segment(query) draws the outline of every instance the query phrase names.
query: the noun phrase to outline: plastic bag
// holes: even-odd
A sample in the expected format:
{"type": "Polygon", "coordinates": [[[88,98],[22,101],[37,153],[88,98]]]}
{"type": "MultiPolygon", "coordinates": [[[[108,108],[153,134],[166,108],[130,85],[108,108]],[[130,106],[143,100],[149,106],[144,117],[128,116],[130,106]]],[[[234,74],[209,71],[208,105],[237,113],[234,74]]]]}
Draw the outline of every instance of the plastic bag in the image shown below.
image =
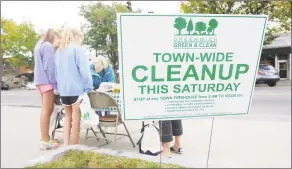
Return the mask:
{"type": "Polygon", "coordinates": [[[156,156],[157,155],[162,151],[162,145],[161,145],[159,129],[156,127],[154,123],[153,124],[149,124],[147,125],[143,128],[144,132],[143,133],[140,142],[140,153],[150,155],[156,156]]]}
{"type": "Polygon", "coordinates": [[[99,123],[99,117],[95,112],[95,110],[91,108],[91,106],[89,98],[87,94],[86,93],[83,95],[83,99],[80,105],[81,116],[81,120],[80,127],[82,129],[87,129],[98,125],[99,123]]]}

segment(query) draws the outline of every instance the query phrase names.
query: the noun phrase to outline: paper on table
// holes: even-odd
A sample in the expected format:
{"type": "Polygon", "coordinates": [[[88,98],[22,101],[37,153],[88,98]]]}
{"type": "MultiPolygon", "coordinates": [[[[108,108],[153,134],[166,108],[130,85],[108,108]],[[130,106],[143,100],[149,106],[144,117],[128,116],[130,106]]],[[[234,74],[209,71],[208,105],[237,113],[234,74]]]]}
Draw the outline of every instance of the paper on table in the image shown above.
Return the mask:
{"type": "Polygon", "coordinates": [[[101,86],[97,89],[97,91],[106,92],[113,91],[117,86],[117,84],[116,83],[108,82],[103,82],[99,85],[101,86]]]}

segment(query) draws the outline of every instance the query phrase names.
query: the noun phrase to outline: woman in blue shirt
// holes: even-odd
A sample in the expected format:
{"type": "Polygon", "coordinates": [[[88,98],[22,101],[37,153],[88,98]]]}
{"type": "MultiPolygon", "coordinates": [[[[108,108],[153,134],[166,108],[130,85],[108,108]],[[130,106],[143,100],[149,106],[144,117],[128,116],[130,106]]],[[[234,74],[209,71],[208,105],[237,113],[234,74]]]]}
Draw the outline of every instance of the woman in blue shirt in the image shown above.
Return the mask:
{"type": "Polygon", "coordinates": [[[93,60],[93,64],[90,65],[90,68],[93,81],[93,85],[94,89],[98,89],[101,83],[104,82],[114,82],[115,84],[116,80],[115,75],[113,69],[108,63],[104,57],[100,56],[93,60]]]}
{"type": "Polygon", "coordinates": [[[64,146],[69,145],[71,129],[71,122],[72,124],[72,138],[73,144],[79,144],[80,124],[80,104],[82,100],[82,96],[89,91],[93,89],[92,82],[92,78],[89,67],[88,59],[85,55],[85,51],[81,47],[84,37],[83,33],[76,29],[67,29],[63,35],[61,39],[60,46],[56,53],[56,68],[57,90],[60,94],[62,104],[64,105],[65,111],[64,137],[64,146]]]}
{"type": "MultiPolygon", "coordinates": [[[[103,82],[111,82],[115,83],[116,81],[115,75],[113,69],[108,63],[106,59],[103,56],[99,56],[93,60],[93,64],[90,65],[90,68],[93,81],[93,86],[94,90],[99,88],[100,84],[103,82]]],[[[101,110],[96,112],[99,116],[102,116],[101,110]]],[[[105,113],[106,115],[110,113],[107,110],[105,113]]]]}

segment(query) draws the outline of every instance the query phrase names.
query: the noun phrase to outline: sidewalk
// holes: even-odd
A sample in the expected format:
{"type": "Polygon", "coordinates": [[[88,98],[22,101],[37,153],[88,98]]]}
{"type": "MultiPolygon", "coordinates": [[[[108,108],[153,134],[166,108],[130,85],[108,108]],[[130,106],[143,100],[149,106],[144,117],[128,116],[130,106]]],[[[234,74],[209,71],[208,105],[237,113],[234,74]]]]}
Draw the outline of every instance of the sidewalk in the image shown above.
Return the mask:
{"type": "MultiPolygon", "coordinates": [[[[217,167],[259,167],[263,168],[280,167],[291,167],[291,116],[274,117],[272,116],[263,118],[257,115],[250,115],[246,116],[230,117],[215,118],[211,151],[209,165],[210,168],[217,167]]],[[[1,131],[1,153],[2,157],[1,162],[1,167],[20,167],[43,153],[38,149],[39,139],[39,118],[40,108],[8,107],[2,106],[1,131]]],[[[198,168],[206,168],[206,163],[212,118],[205,118],[203,119],[183,120],[184,133],[182,143],[185,151],[183,155],[173,155],[172,160],[177,161],[182,165],[191,166],[198,168]]],[[[139,130],[141,127],[141,121],[130,121],[126,123],[136,144],[140,136],[139,130]]],[[[138,148],[133,148],[128,138],[125,137],[117,141],[117,149],[138,153],[138,148]]],[[[96,140],[92,139],[88,141],[89,145],[94,147],[98,144],[96,140]]],[[[81,143],[84,143],[84,131],[81,134],[81,143]]],[[[55,137],[62,139],[62,133],[58,133],[55,137]]],[[[111,148],[112,144],[101,147],[104,148],[111,148]]],[[[120,130],[123,129],[121,125],[120,130]]]]}

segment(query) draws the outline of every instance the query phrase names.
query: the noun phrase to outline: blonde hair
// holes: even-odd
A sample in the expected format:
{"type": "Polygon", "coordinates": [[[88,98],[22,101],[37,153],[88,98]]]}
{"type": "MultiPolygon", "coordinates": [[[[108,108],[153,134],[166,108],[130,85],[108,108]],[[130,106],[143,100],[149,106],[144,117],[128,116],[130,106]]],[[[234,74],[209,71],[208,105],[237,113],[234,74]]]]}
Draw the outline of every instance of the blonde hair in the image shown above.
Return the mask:
{"type": "Polygon", "coordinates": [[[43,41],[46,42],[50,42],[52,45],[56,37],[60,38],[60,35],[53,29],[48,29],[43,36],[43,41]]]}
{"type": "Polygon", "coordinates": [[[84,37],[84,35],[80,30],[72,28],[67,28],[64,32],[60,41],[60,45],[59,46],[58,51],[62,51],[67,47],[69,43],[75,41],[79,40],[83,41],[84,37]]]}
{"type": "Polygon", "coordinates": [[[105,57],[101,56],[98,57],[93,60],[93,63],[94,65],[103,66],[104,70],[105,69],[107,68],[109,64],[106,59],[105,57]]]}

